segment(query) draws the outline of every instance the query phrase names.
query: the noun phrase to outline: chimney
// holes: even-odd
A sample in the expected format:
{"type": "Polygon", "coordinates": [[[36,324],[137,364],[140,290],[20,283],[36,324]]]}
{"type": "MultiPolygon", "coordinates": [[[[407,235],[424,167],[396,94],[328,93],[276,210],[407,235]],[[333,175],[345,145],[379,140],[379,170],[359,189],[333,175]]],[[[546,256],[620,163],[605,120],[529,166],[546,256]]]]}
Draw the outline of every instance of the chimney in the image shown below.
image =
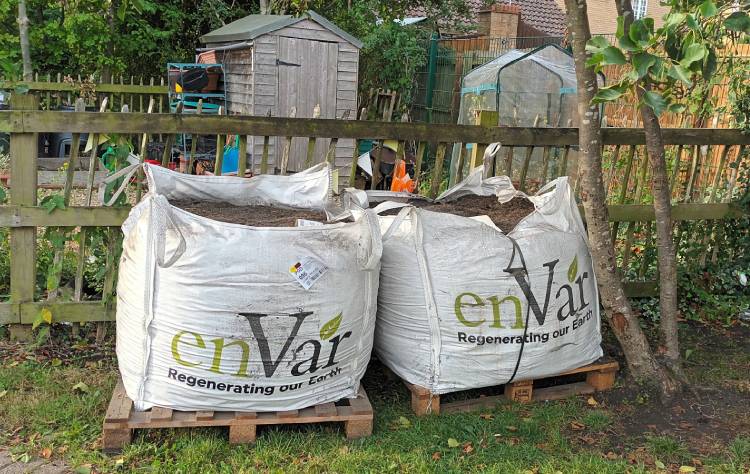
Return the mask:
{"type": "Polygon", "coordinates": [[[520,16],[520,7],[517,5],[501,4],[495,4],[479,11],[479,15],[478,33],[483,36],[498,37],[516,37],[518,32],[518,27],[520,16]]]}

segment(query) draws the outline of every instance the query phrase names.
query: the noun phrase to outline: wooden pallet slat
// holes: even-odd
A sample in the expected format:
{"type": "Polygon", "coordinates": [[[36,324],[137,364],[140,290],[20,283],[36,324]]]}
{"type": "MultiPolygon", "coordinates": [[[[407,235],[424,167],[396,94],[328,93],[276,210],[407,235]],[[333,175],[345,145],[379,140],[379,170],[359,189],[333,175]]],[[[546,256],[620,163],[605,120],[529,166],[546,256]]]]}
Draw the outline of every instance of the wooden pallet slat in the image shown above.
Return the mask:
{"type": "Polygon", "coordinates": [[[146,411],[133,411],[133,402],[127,395],[120,380],[113,392],[103,425],[103,451],[108,452],[118,452],[131,441],[134,429],[180,428],[199,427],[227,427],[229,431],[229,443],[234,444],[253,443],[256,439],[258,426],[265,425],[322,423],[327,422],[343,422],[347,440],[371,435],[373,422],[373,410],[364,388],[360,386],[357,398],[341,400],[342,406],[336,406],[335,402],[328,402],[297,410],[263,412],[249,411],[180,411],[158,406],[146,411]]]}
{"type": "Polygon", "coordinates": [[[520,380],[505,385],[503,395],[483,396],[476,398],[441,404],[440,395],[432,393],[426,388],[403,381],[411,394],[411,403],[412,409],[416,415],[421,416],[431,414],[466,412],[484,408],[492,408],[497,404],[508,400],[520,403],[528,403],[533,401],[562,399],[575,395],[587,394],[610,389],[614,386],[615,378],[619,365],[616,361],[609,361],[591,364],[564,372],[548,378],[566,377],[577,374],[586,374],[586,382],[572,381],[565,382],[548,387],[534,388],[535,380],[520,380]]]}
{"type": "Polygon", "coordinates": [[[151,409],[151,421],[168,421],[172,419],[173,412],[171,409],[157,406],[151,409]]]}
{"type": "Polygon", "coordinates": [[[121,379],[117,384],[115,388],[106,413],[105,422],[110,423],[116,423],[125,422],[129,420],[133,404],[131,400],[126,393],[121,379]]]}

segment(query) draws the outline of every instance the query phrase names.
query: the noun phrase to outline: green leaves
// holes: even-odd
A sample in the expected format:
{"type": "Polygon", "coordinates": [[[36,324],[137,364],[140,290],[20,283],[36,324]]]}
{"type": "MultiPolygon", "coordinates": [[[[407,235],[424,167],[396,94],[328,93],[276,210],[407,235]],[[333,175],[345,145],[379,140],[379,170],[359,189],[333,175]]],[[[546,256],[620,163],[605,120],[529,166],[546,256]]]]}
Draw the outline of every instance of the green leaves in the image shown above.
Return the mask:
{"type": "Polygon", "coordinates": [[[692,85],[690,78],[690,72],[680,65],[678,64],[676,65],[672,65],[668,71],[669,76],[684,83],[688,86],[692,85]]]}
{"type": "Polygon", "coordinates": [[[637,45],[642,47],[647,46],[653,32],[653,19],[650,23],[645,20],[649,20],[649,18],[645,18],[634,21],[630,27],[628,36],[631,41],[637,45]]]}
{"type": "Polygon", "coordinates": [[[662,95],[653,91],[649,91],[644,94],[643,98],[643,102],[647,105],[652,108],[657,116],[663,112],[667,106],[667,102],[662,95]]]}
{"type": "Polygon", "coordinates": [[[56,209],[65,209],[65,205],[64,196],[57,194],[53,194],[44,197],[41,201],[40,204],[41,207],[47,210],[48,214],[53,212],[56,209]]]}
{"type": "Polygon", "coordinates": [[[327,340],[334,336],[338,330],[342,319],[342,313],[340,313],[322,326],[320,330],[320,336],[321,340],[327,340]]]}
{"type": "Polygon", "coordinates": [[[712,0],[706,0],[700,5],[699,10],[702,16],[708,18],[714,16],[718,11],[718,10],[715,4],[712,0]]]}
{"type": "Polygon", "coordinates": [[[747,12],[741,11],[737,11],[728,16],[724,21],[724,25],[726,29],[732,31],[743,32],[750,35],[750,17],[747,12]]]}
{"type": "Polygon", "coordinates": [[[36,330],[41,324],[45,323],[49,326],[52,322],[52,315],[51,311],[47,308],[42,308],[37,315],[34,320],[32,324],[32,330],[36,330]]]}
{"type": "Polygon", "coordinates": [[[619,65],[626,64],[627,60],[621,50],[615,46],[611,46],[607,40],[601,36],[595,36],[588,41],[585,50],[593,54],[587,61],[587,65],[595,68],[598,72],[604,65],[619,65]]]}
{"type": "Polygon", "coordinates": [[[603,60],[602,64],[607,65],[619,65],[624,64],[627,62],[625,57],[621,50],[614,46],[610,46],[604,49],[600,52],[603,56],[603,60]]]}
{"type": "Polygon", "coordinates": [[[7,195],[4,189],[5,188],[0,187],[0,204],[4,203],[6,201],[7,197],[7,195]]]}
{"type": "Polygon", "coordinates": [[[626,85],[621,85],[617,84],[609,87],[601,88],[599,90],[592,100],[592,104],[596,104],[613,101],[619,98],[624,94],[627,89],[626,85]]]}
{"type": "Polygon", "coordinates": [[[572,283],[574,282],[578,272],[578,264],[577,255],[576,255],[570,265],[567,274],[568,280],[571,284],[572,283]]]}
{"type": "Polygon", "coordinates": [[[706,47],[702,44],[698,43],[693,43],[686,47],[683,53],[683,56],[680,63],[684,68],[688,68],[695,62],[702,60],[708,52],[706,47]]]}
{"type": "Polygon", "coordinates": [[[658,58],[650,53],[642,52],[632,56],[632,64],[638,75],[638,78],[645,77],[648,73],[650,68],[656,63],[658,58]]]}
{"type": "Polygon", "coordinates": [[[671,12],[666,16],[665,21],[663,27],[666,28],[671,28],[676,27],[680,25],[685,22],[687,15],[681,12],[671,12]]]}

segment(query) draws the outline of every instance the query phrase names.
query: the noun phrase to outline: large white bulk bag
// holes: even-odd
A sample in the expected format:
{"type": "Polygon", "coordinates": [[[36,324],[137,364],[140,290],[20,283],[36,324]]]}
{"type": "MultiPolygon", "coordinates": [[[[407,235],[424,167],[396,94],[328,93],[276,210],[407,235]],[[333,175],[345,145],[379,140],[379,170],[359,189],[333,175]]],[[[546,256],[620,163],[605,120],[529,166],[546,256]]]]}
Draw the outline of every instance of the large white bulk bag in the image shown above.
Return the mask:
{"type": "Polygon", "coordinates": [[[172,207],[164,196],[150,193],[131,212],[123,226],[124,238],[117,293],[117,357],[125,389],[139,411],[155,405],[182,410],[292,410],[356,395],[370,356],[374,328],[380,256],[382,249],[377,219],[371,210],[359,212],[354,222],[286,227],[252,227],[215,221],[172,207]]]}
{"type": "MultiPolygon", "coordinates": [[[[486,218],[469,218],[404,206],[397,216],[380,217],[383,236],[383,251],[375,343],[378,358],[407,382],[430,389],[433,393],[444,393],[554,375],[592,362],[602,356],[598,292],[584,227],[567,178],[558,178],[530,198],[536,209],[506,235],[486,218]]],[[[515,190],[507,176],[481,180],[481,168],[438,199],[448,201],[464,195],[497,195],[502,203],[524,194],[515,190]]],[[[376,212],[405,205],[386,202],[375,208],[376,212]]]]}

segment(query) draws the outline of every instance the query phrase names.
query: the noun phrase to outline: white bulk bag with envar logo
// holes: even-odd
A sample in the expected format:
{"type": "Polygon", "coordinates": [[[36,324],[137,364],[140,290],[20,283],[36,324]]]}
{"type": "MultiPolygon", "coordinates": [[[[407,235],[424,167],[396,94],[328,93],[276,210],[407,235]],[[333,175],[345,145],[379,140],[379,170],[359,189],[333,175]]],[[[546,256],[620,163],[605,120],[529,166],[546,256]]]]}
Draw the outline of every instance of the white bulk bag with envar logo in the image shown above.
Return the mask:
{"type": "MultiPolygon", "coordinates": [[[[252,227],[215,221],[173,207],[164,196],[151,192],[133,209],[123,226],[124,238],[117,293],[117,357],[125,389],[139,411],[157,405],[182,410],[292,410],[356,395],[370,356],[374,329],[381,242],[376,215],[371,210],[357,212],[354,222],[287,227],[252,227]]],[[[295,201],[284,201],[283,205],[295,206],[295,201]]]]}
{"type": "MultiPolygon", "coordinates": [[[[379,359],[406,381],[429,389],[435,394],[550,376],[593,362],[602,355],[598,293],[584,227],[567,178],[558,178],[529,198],[536,207],[507,236],[486,218],[473,219],[386,202],[374,208],[376,212],[401,207],[398,216],[380,216],[384,250],[382,258],[375,349],[379,359]]],[[[465,195],[496,195],[502,203],[524,194],[515,190],[507,176],[481,180],[481,167],[464,181],[439,197],[438,201],[449,201],[465,195]]]]}

